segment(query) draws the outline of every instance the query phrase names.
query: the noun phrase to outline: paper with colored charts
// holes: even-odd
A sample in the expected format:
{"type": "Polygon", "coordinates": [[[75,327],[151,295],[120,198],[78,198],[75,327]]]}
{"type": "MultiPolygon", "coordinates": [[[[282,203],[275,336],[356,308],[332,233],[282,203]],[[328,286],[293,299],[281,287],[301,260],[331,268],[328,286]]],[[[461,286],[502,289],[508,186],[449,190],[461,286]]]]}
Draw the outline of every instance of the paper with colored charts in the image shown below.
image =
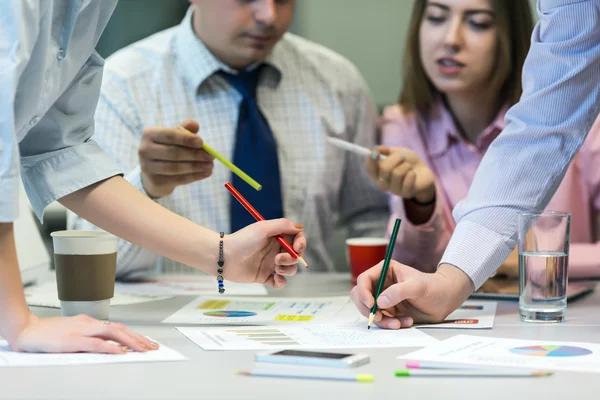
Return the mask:
{"type": "Polygon", "coordinates": [[[0,340],[0,368],[5,367],[24,367],[47,366],[63,366],[93,364],[125,363],[140,362],[156,362],[179,361],[187,360],[187,358],[170,348],[161,344],[158,350],[145,352],[143,353],[130,351],[124,354],[117,355],[113,354],[73,353],[57,353],[53,354],[45,353],[27,353],[11,351],[6,341],[0,340]]]}
{"type": "Polygon", "coordinates": [[[436,324],[431,324],[415,325],[416,328],[454,329],[489,329],[493,328],[497,306],[497,302],[483,301],[474,301],[468,300],[461,307],[449,315],[442,323],[436,324]]]}
{"type": "Polygon", "coordinates": [[[478,365],[549,370],[562,370],[600,373],[600,344],[572,342],[564,342],[512,339],[458,335],[423,349],[397,357],[405,360],[478,365]]]}
{"type": "Polygon", "coordinates": [[[375,327],[368,329],[364,321],[350,323],[323,325],[299,325],[255,327],[208,328],[190,327],[177,327],[179,331],[204,350],[272,350],[284,348],[289,349],[327,349],[362,348],[419,347],[435,344],[438,340],[414,328],[399,330],[386,330],[375,327]]]}
{"type": "Polygon", "coordinates": [[[194,300],[164,320],[163,323],[180,324],[237,325],[303,325],[358,321],[361,317],[353,303],[348,296],[316,298],[286,298],[264,297],[259,298],[214,296],[216,297],[200,297],[194,300]]]}

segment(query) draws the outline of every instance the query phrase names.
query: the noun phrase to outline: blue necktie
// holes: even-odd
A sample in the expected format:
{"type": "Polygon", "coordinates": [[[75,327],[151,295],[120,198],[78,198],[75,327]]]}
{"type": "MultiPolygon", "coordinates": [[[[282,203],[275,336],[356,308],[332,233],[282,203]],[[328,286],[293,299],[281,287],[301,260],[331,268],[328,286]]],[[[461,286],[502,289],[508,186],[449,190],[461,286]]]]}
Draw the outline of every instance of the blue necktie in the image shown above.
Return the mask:
{"type": "MultiPolygon", "coordinates": [[[[232,185],[250,202],[265,219],[274,219],[283,217],[283,211],[277,149],[277,144],[268,123],[258,107],[256,96],[256,90],[262,69],[261,66],[251,71],[244,71],[236,75],[221,71],[221,75],[243,96],[240,107],[233,158],[233,163],[263,186],[261,191],[256,191],[234,173],[231,178],[232,185]]],[[[230,197],[230,209],[231,229],[232,233],[257,221],[234,199],[230,197]]]]}

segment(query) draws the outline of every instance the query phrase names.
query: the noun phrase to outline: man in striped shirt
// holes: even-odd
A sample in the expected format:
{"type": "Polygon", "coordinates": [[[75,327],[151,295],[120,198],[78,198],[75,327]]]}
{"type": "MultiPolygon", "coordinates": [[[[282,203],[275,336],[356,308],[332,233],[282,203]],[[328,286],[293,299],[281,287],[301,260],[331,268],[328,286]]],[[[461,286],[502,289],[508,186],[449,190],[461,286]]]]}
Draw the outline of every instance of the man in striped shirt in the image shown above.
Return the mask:
{"type": "MultiPolygon", "coordinates": [[[[362,157],[331,147],[325,139],[333,136],[371,148],[376,142],[376,109],[365,83],[356,68],[347,60],[330,50],[286,32],[292,23],[295,0],[193,0],[189,11],[179,26],[161,32],[117,52],[107,60],[101,95],[95,119],[96,131],[94,138],[126,173],[126,179],[161,205],[208,228],[228,233],[235,230],[230,209],[231,197],[222,184],[234,178],[228,169],[188,142],[191,134],[176,128],[180,124],[199,135],[206,143],[235,163],[241,149],[236,147],[240,107],[246,99],[228,80],[227,74],[238,75],[262,66],[257,89],[256,101],[275,141],[281,199],[258,211],[265,214],[271,207],[280,209],[281,216],[303,224],[309,246],[304,256],[313,271],[331,271],[344,266],[334,265],[341,252],[335,250],[335,227],[339,222],[346,230],[346,236],[383,236],[388,214],[387,197],[367,178],[362,157]]],[[[157,265],[167,272],[187,268],[122,240],[118,252],[118,275],[123,279],[144,274],[157,265]]],[[[94,228],[87,222],[70,213],[68,227],[78,229],[94,228]]],[[[248,147],[242,155],[262,164],[267,154],[254,154],[248,147]]]]}

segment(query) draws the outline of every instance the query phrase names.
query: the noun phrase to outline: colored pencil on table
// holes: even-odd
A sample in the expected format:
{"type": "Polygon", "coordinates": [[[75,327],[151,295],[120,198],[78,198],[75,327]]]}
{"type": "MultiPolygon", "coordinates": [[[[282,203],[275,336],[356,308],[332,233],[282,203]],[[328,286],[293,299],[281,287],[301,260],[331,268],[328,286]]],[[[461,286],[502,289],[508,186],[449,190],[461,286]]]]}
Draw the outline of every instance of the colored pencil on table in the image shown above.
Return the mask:
{"type": "Polygon", "coordinates": [[[368,329],[370,329],[377,311],[377,300],[382,291],[384,282],[386,277],[395,244],[401,221],[398,217],[395,222],[394,226],[387,249],[386,254],[376,290],[374,297],[374,304],[370,312],[368,324],[368,329]]]}
{"type": "Polygon", "coordinates": [[[387,157],[385,155],[379,154],[377,152],[356,144],[336,138],[332,137],[327,137],[327,140],[333,145],[339,148],[361,155],[374,158],[375,159],[379,158],[381,161],[387,157]]]}
{"type": "Polygon", "coordinates": [[[236,374],[240,375],[251,376],[274,377],[294,378],[305,379],[313,379],[336,380],[346,381],[369,382],[374,382],[374,377],[369,374],[349,375],[335,374],[321,374],[298,372],[270,371],[235,371],[236,374]]]}
{"type": "MultiPolygon", "coordinates": [[[[224,186],[243,207],[258,221],[264,221],[264,218],[243,196],[229,181],[224,186]]],[[[304,266],[308,268],[306,261],[296,252],[290,244],[286,242],[284,238],[280,235],[275,237],[275,238],[288,253],[304,266]]]]}
{"type": "MultiPolygon", "coordinates": [[[[239,168],[207,144],[204,141],[202,148],[204,150],[212,156],[217,159],[229,169],[257,191],[261,191],[262,186],[239,168]]],[[[176,128],[184,130],[189,131],[179,124],[176,128]]]]}
{"type": "MultiPolygon", "coordinates": [[[[470,365],[448,364],[426,363],[415,361],[409,361],[405,363],[405,367],[410,370],[414,369],[439,370],[507,370],[510,368],[505,368],[490,366],[470,365]]],[[[510,369],[511,371],[514,369],[510,369]]]]}
{"type": "Polygon", "coordinates": [[[545,371],[514,371],[502,370],[504,371],[496,370],[481,370],[477,371],[473,370],[407,370],[399,370],[394,372],[396,377],[527,377],[541,377],[553,375],[553,372],[545,371]]]}

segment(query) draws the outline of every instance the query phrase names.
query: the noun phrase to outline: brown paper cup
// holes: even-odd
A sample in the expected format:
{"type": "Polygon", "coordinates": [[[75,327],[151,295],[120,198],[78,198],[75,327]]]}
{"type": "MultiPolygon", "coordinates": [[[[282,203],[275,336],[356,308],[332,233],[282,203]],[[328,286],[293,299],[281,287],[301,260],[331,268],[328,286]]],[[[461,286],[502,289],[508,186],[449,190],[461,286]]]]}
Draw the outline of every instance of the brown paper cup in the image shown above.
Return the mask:
{"type": "Polygon", "coordinates": [[[110,304],[110,300],[114,295],[114,286],[116,270],[116,262],[117,240],[115,236],[103,231],[60,231],[51,233],[53,239],[58,295],[61,305],[62,316],[71,316],[79,314],[85,314],[98,319],[108,319],[110,304]]]}

